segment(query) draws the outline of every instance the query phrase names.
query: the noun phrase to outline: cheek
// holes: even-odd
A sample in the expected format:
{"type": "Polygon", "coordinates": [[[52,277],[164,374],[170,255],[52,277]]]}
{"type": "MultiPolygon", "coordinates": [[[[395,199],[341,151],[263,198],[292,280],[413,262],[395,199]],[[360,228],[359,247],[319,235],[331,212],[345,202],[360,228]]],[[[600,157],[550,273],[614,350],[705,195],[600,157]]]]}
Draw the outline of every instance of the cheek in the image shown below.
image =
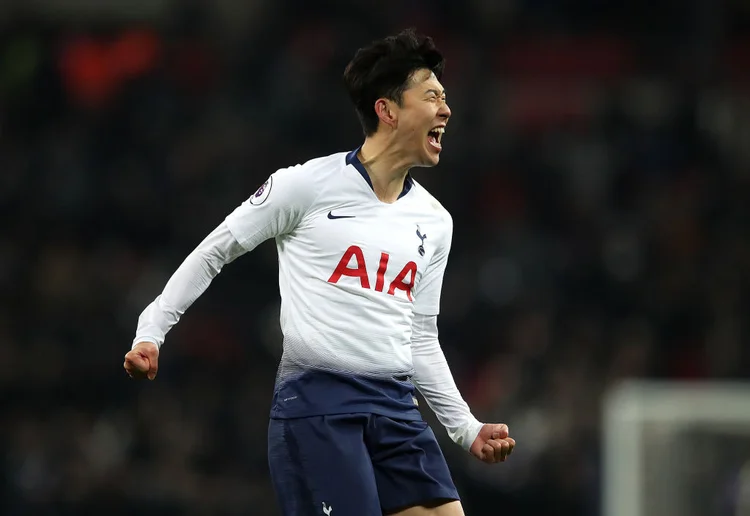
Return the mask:
{"type": "Polygon", "coordinates": [[[406,129],[409,135],[415,135],[424,133],[426,131],[425,127],[429,126],[429,118],[425,116],[425,113],[418,112],[409,117],[406,123],[406,129]]]}
{"type": "Polygon", "coordinates": [[[412,134],[412,138],[416,146],[422,147],[426,142],[426,135],[422,128],[415,128],[412,134]]]}
{"type": "Polygon", "coordinates": [[[410,139],[417,139],[422,131],[419,128],[416,124],[410,123],[406,129],[406,133],[410,139]]]}
{"type": "Polygon", "coordinates": [[[403,112],[399,126],[402,131],[402,135],[409,140],[414,142],[415,145],[420,145],[426,137],[426,132],[431,120],[436,116],[434,114],[425,109],[410,109],[403,112]]]}

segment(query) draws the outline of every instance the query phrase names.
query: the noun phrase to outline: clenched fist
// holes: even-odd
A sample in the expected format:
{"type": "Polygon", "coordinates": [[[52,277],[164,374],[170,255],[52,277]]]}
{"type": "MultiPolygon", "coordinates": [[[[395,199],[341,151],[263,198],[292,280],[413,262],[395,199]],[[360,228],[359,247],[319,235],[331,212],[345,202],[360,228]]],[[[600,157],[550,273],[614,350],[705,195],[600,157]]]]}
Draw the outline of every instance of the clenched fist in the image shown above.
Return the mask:
{"type": "Polygon", "coordinates": [[[130,377],[136,379],[142,379],[147,378],[154,381],[158,370],[158,362],[159,350],[155,343],[147,342],[139,342],[125,355],[124,368],[130,377]]]}
{"type": "Polygon", "coordinates": [[[486,463],[504,462],[512,452],[516,443],[514,439],[509,436],[508,426],[504,424],[484,424],[469,451],[477,458],[486,463]]]}

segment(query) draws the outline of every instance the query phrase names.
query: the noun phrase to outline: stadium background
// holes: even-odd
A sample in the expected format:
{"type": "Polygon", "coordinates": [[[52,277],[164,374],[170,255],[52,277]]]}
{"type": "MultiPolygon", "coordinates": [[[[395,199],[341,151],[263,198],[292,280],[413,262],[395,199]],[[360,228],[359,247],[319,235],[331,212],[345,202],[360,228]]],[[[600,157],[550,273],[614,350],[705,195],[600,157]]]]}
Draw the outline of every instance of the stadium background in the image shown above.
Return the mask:
{"type": "Polygon", "coordinates": [[[357,47],[410,25],[432,35],[448,57],[444,82],[453,114],[440,167],[414,173],[455,216],[454,246],[444,289],[441,340],[462,391],[480,419],[508,422],[519,443],[511,462],[494,468],[480,465],[451,444],[445,448],[469,515],[597,515],[600,495],[600,403],[605,390],[623,378],[747,378],[750,367],[747,314],[750,271],[750,72],[749,3],[707,0],[606,2],[602,0],[273,1],[7,0],[0,3],[0,423],[0,512],[4,515],[275,515],[264,453],[267,415],[279,345],[275,250],[271,242],[228,266],[168,338],[156,383],[129,382],[121,367],[139,315],[187,253],[277,168],[359,145],[363,137],[340,81],[343,68],[357,47]]]}

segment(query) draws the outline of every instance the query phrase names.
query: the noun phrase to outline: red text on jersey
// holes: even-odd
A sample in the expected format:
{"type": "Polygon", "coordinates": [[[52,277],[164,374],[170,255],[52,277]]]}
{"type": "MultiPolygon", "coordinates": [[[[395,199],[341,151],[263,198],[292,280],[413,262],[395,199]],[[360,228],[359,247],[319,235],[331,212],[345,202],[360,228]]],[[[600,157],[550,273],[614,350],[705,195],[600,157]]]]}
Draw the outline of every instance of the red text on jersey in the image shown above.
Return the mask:
{"type": "MultiPolygon", "coordinates": [[[[335,284],[344,276],[359,278],[361,287],[367,289],[371,288],[366,264],[361,247],[353,245],[346,250],[328,281],[335,284]],[[355,266],[350,266],[353,258],[355,266]]],[[[401,270],[390,283],[387,291],[388,295],[395,295],[396,290],[404,291],[409,301],[413,301],[412,296],[412,291],[417,272],[417,264],[410,260],[401,270]]],[[[375,291],[383,292],[385,285],[385,277],[390,256],[387,252],[381,254],[376,276],[375,291]]]]}

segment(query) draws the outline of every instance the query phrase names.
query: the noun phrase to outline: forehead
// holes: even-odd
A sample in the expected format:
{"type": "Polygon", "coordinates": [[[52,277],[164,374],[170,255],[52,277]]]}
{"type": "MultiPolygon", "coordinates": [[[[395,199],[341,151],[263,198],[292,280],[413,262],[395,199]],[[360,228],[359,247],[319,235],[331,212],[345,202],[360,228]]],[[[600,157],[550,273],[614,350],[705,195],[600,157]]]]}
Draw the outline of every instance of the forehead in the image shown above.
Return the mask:
{"type": "Polygon", "coordinates": [[[421,69],[414,72],[411,76],[407,90],[425,91],[430,89],[434,89],[441,92],[443,91],[443,87],[433,72],[428,69],[421,69]]]}

